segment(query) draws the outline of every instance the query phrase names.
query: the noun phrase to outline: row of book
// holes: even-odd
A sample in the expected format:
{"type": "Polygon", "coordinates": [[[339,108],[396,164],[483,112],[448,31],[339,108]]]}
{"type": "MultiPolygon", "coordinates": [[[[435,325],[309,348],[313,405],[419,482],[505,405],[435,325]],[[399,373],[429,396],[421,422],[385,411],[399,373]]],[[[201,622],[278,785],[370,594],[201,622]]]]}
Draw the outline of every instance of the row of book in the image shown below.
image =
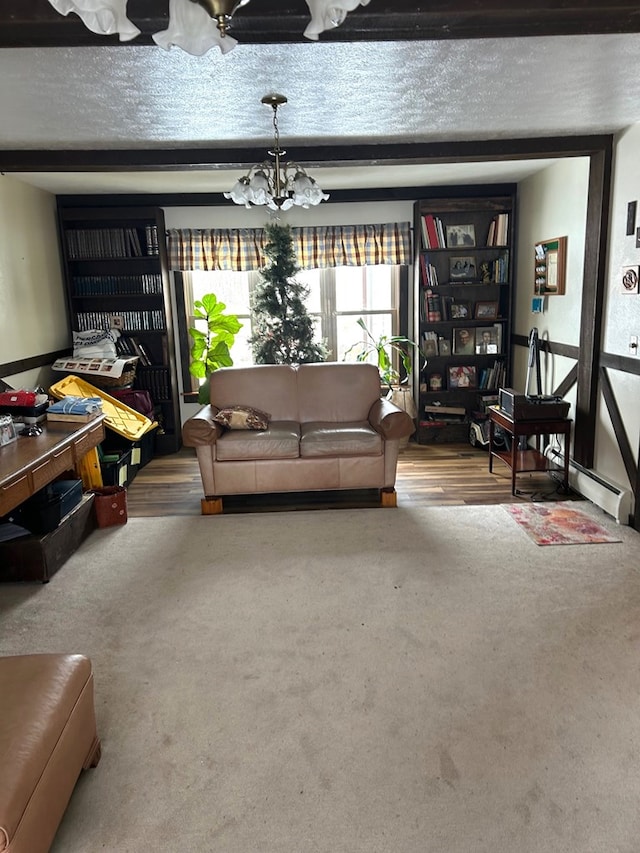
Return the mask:
{"type": "Polygon", "coordinates": [[[492,220],[490,224],[487,239],[486,246],[503,246],[507,244],[509,224],[509,214],[505,212],[496,215],[492,220]]]}
{"type": "Polygon", "coordinates": [[[73,297],[124,295],[154,295],[163,293],[162,278],[160,274],[152,273],[148,274],[113,276],[109,275],[91,276],[73,276],[73,297]]]}
{"type": "Polygon", "coordinates": [[[68,257],[72,260],[138,257],[155,255],[159,254],[157,226],[148,224],[145,229],[127,228],[73,229],[66,232],[66,238],[68,257]]]}
{"type": "Polygon", "coordinates": [[[140,365],[148,367],[154,364],[151,354],[146,345],[137,338],[133,336],[123,336],[118,337],[115,345],[118,355],[125,356],[138,356],[140,365]]]}
{"type": "Polygon", "coordinates": [[[168,369],[164,367],[152,367],[139,371],[136,375],[135,386],[139,389],[148,391],[155,402],[162,402],[171,399],[171,392],[168,369]]]}
{"type": "Polygon", "coordinates": [[[500,360],[496,360],[492,367],[483,369],[479,371],[478,386],[479,390],[498,388],[503,385],[506,377],[506,367],[504,362],[500,360]]]}
{"type": "Polygon", "coordinates": [[[509,223],[509,213],[498,213],[490,222],[485,243],[480,242],[474,223],[445,225],[440,217],[429,214],[425,214],[420,217],[422,244],[425,249],[463,249],[478,246],[507,246],[509,223]]]}
{"type": "MultiPolygon", "coordinates": [[[[449,260],[449,269],[444,271],[445,277],[443,284],[506,284],[509,280],[509,259],[508,252],[504,251],[499,257],[492,260],[481,261],[478,268],[475,257],[460,258],[453,255],[449,260]]],[[[440,283],[437,267],[432,261],[428,253],[422,252],[420,256],[421,280],[422,288],[429,288],[438,287],[440,283]]]]}
{"type": "Polygon", "coordinates": [[[419,307],[419,314],[421,322],[436,323],[457,320],[466,321],[471,319],[482,320],[494,320],[498,318],[500,304],[496,301],[488,301],[480,300],[474,301],[461,300],[451,296],[446,296],[432,290],[426,290],[422,292],[419,307]]]}
{"type": "Polygon", "coordinates": [[[112,312],[102,312],[98,311],[86,312],[80,312],[76,314],[78,331],[85,331],[93,329],[105,329],[116,328],[129,331],[164,331],[166,327],[164,312],[160,309],[152,310],[121,311],[116,315],[112,312]]]}

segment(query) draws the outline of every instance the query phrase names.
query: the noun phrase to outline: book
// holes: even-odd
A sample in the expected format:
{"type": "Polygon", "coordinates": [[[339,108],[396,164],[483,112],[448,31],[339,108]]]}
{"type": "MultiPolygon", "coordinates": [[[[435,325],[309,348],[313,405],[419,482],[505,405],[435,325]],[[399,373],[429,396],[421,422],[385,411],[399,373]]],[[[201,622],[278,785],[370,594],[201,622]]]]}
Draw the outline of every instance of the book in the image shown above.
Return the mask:
{"type": "Polygon", "coordinates": [[[76,414],[64,413],[47,413],[47,421],[57,422],[82,423],[88,422],[98,417],[102,414],[102,410],[93,412],[76,414]]]}
{"type": "Polygon", "coordinates": [[[435,405],[424,405],[424,411],[428,413],[455,415],[464,416],[466,413],[466,408],[459,406],[435,405]]]}

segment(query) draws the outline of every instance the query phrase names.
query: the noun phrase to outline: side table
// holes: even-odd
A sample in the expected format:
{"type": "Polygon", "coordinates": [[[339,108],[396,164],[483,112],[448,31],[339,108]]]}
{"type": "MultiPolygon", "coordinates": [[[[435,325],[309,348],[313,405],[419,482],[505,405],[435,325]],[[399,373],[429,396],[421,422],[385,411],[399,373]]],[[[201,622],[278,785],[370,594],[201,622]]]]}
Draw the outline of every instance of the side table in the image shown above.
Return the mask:
{"type": "Polygon", "coordinates": [[[498,407],[489,407],[489,471],[493,471],[493,461],[494,457],[502,460],[511,470],[511,494],[516,495],[516,477],[518,473],[555,470],[540,449],[540,436],[559,434],[564,435],[564,466],[561,487],[565,494],[569,488],[569,475],[570,437],[572,420],[568,418],[556,418],[529,420],[514,420],[498,407]],[[511,437],[511,450],[494,449],[494,434],[496,425],[500,427],[511,437]],[[536,447],[520,451],[518,439],[522,436],[532,436],[536,436],[536,447]]]}

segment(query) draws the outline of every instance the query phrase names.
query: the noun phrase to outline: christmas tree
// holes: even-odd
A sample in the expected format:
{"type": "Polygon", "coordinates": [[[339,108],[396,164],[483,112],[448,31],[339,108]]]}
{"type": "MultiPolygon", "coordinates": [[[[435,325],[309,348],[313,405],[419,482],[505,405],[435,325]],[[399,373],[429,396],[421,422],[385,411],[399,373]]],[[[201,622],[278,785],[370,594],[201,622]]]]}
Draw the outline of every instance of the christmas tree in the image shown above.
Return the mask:
{"type": "Polygon", "coordinates": [[[294,278],[300,270],[296,260],[290,226],[271,223],[265,227],[267,240],[264,251],[269,261],[261,271],[252,303],[255,333],[250,340],[255,364],[295,364],[324,361],[328,355],[323,343],[314,342],[313,322],[306,309],[305,302],[309,292],[307,287],[294,278]]]}

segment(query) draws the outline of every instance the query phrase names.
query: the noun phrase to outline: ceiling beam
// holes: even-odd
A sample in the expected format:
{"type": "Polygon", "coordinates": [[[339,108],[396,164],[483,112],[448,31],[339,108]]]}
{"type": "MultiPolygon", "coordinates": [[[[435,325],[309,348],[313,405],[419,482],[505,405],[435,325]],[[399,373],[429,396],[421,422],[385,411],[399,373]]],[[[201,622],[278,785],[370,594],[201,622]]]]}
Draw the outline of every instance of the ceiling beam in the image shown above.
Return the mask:
{"type": "MultiPolygon", "coordinates": [[[[602,34],[640,32],[640,7],[636,0],[614,0],[610,3],[592,0],[486,0],[481,5],[475,0],[431,0],[428,6],[403,0],[375,0],[370,5],[351,12],[341,26],[322,35],[321,41],[364,41],[461,39],[501,37],[602,34]]],[[[143,34],[132,42],[119,42],[116,36],[103,37],[91,33],[75,14],[60,16],[46,0],[3,0],[0,4],[0,48],[21,47],[37,47],[152,44],[151,34],[166,28],[168,21],[168,0],[128,0],[128,15],[143,34]]],[[[245,44],[306,42],[302,34],[310,16],[305,0],[283,0],[275,12],[271,0],[252,0],[249,4],[235,14],[231,33],[245,44]]]]}

